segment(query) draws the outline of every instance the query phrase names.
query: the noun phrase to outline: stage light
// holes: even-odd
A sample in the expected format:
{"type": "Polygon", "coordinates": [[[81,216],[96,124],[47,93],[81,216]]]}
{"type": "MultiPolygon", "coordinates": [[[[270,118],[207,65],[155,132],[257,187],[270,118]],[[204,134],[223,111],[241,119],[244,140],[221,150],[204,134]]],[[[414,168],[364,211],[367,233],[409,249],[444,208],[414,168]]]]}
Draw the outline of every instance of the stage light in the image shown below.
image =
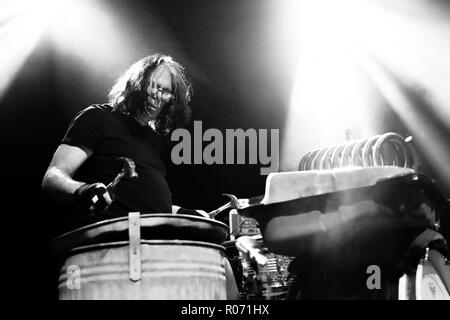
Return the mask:
{"type": "MultiPolygon", "coordinates": [[[[298,22],[297,34],[289,36],[292,40],[297,42],[294,49],[299,51],[295,81],[292,90],[290,108],[284,138],[283,168],[290,170],[298,166],[299,156],[309,151],[320,148],[345,142],[346,136],[355,138],[373,135],[374,131],[370,123],[370,112],[366,86],[364,76],[358,63],[355,59],[353,44],[348,37],[348,30],[352,25],[353,14],[346,5],[348,1],[305,1],[299,1],[295,8],[298,22]]],[[[293,28],[286,29],[292,34],[293,28]]]]}
{"type": "Polygon", "coordinates": [[[447,131],[450,130],[450,114],[448,88],[450,81],[450,63],[448,59],[450,52],[450,7],[443,2],[417,0],[399,1],[369,0],[365,1],[351,0],[334,1],[330,0],[302,0],[291,10],[297,10],[297,35],[292,35],[293,28],[280,31],[288,33],[293,43],[284,50],[299,50],[296,79],[293,85],[291,103],[282,144],[281,169],[286,170],[295,170],[300,157],[308,151],[345,142],[345,132],[352,132],[351,138],[357,139],[381,133],[383,125],[378,118],[380,109],[388,104],[398,116],[424,154],[445,183],[450,187],[450,172],[444,167],[450,160],[448,137],[443,130],[437,130],[431,118],[439,119],[447,131]],[[411,92],[420,97],[421,101],[411,96],[411,92]],[[424,118],[425,113],[433,116],[424,118]],[[427,108],[426,113],[419,108],[427,108]]]}
{"type": "Polygon", "coordinates": [[[2,67],[2,73],[0,77],[0,98],[1,98],[16,76],[18,72],[36,45],[48,25],[48,22],[44,7],[40,6],[38,1],[25,0],[19,1],[2,1],[0,4],[0,64],[2,67]]]}
{"type": "MultiPolygon", "coordinates": [[[[46,44],[52,53],[52,62],[56,71],[61,71],[62,82],[76,81],[83,84],[82,90],[88,95],[100,95],[104,97],[107,89],[128,64],[153,51],[148,49],[148,42],[142,39],[153,38],[155,33],[162,38],[166,33],[162,26],[153,27],[150,33],[147,29],[144,36],[134,28],[135,20],[130,21],[123,18],[123,13],[107,1],[99,0],[13,0],[0,2],[0,62],[3,71],[0,80],[0,98],[11,84],[27,59],[33,51],[40,39],[45,34],[46,44]],[[63,70],[76,66],[76,78],[69,72],[63,70]]],[[[60,92],[64,100],[65,92],[60,92]]],[[[148,20],[150,15],[145,15],[148,20]]]]}
{"type": "MultiPolygon", "coordinates": [[[[80,29],[77,23],[81,26],[88,23],[81,20],[85,13],[88,3],[83,0],[44,0],[38,1],[28,0],[0,1],[0,65],[2,65],[2,74],[0,78],[0,99],[13,81],[27,59],[33,51],[39,41],[46,32],[52,32],[53,40],[58,42],[58,45],[65,41],[69,43],[76,43],[76,36],[80,32],[74,32],[76,28],[80,29]]],[[[87,31],[84,35],[90,35],[87,31]]]]}
{"type": "Polygon", "coordinates": [[[50,13],[48,30],[55,52],[59,57],[63,57],[65,61],[73,61],[78,64],[83,69],[90,70],[91,75],[117,76],[116,72],[125,64],[136,55],[136,49],[142,49],[124,45],[127,41],[124,37],[124,32],[128,32],[130,25],[126,25],[118,19],[118,14],[108,5],[107,1],[79,0],[67,0],[62,3],[56,0],[48,0],[47,6],[50,13]]]}

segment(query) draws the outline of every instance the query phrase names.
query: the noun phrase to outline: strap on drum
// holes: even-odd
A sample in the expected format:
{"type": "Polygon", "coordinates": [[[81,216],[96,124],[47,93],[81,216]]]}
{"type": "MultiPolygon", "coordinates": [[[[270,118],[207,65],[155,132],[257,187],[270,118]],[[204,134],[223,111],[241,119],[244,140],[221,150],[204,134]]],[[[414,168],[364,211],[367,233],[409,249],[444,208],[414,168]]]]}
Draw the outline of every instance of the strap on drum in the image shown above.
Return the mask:
{"type": "Polygon", "coordinates": [[[141,278],[141,249],[140,244],[141,240],[140,227],[140,212],[130,212],[128,216],[129,226],[129,267],[130,279],[133,281],[139,281],[141,278]]]}

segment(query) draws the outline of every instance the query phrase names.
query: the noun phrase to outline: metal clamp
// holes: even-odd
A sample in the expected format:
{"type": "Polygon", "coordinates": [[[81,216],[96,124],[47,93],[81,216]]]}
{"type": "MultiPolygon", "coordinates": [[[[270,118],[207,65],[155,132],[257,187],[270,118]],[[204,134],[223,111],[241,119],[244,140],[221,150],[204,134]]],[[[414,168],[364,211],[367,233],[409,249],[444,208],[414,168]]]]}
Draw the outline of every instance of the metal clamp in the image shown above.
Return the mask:
{"type": "Polygon", "coordinates": [[[130,279],[133,281],[139,281],[141,278],[141,249],[140,242],[141,238],[140,231],[140,212],[130,212],[128,216],[129,224],[129,269],[130,279]]]}

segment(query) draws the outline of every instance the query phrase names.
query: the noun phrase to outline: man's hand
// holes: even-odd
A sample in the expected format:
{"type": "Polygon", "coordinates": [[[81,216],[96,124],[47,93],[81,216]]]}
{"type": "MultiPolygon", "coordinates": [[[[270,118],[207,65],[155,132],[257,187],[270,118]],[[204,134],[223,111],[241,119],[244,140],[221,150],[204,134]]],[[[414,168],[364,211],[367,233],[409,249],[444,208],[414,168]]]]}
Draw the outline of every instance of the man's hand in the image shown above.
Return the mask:
{"type": "Polygon", "coordinates": [[[92,184],[85,184],[78,188],[75,192],[75,199],[76,203],[81,210],[86,211],[88,210],[92,212],[104,212],[111,204],[113,200],[106,187],[103,183],[94,183],[92,184]]]}

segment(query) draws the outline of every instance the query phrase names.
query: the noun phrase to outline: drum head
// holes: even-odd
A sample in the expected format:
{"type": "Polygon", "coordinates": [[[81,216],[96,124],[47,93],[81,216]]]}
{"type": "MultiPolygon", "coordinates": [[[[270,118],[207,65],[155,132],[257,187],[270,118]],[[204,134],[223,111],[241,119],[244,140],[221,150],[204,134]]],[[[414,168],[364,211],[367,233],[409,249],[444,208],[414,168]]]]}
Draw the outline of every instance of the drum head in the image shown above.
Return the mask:
{"type": "MultiPolygon", "coordinates": [[[[228,226],[221,222],[214,220],[190,215],[172,214],[160,213],[162,214],[142,214],[140,218],[141,240],[186,240],[199,241],[220,244],[227,238],[228,232],[228,226]]],[[[128,230],[129,221],[127,216],[119,218],[102,221],[80,228],[62,235],[52,241],[52,246],[55,253],[60,254],[77,247],[96,244],[121,241],[128,241],[129,237],[128,230]]]]}

